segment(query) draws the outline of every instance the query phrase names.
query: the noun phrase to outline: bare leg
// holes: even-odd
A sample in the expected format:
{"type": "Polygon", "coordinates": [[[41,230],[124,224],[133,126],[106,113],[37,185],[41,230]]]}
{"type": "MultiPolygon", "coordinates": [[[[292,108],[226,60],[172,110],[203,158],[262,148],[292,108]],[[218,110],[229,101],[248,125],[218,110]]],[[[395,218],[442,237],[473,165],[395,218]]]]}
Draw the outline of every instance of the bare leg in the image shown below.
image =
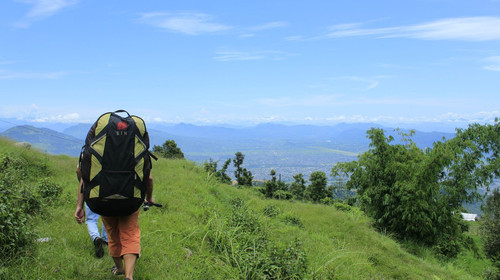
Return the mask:
{"type": "Polygon", "coordinates": [[[131,280],[133,280],[133,275],[137,258],[137,255],[135,254],[126,254],[122,256],[125,264],[125,276],[131,280]]]}
{"type": "Polygon", "coordinates": [[[113,257],[113,260],[117,269],[118,272],[123,272],[124,270],[124,268],[122,258],[118,257],[113,257]]]}

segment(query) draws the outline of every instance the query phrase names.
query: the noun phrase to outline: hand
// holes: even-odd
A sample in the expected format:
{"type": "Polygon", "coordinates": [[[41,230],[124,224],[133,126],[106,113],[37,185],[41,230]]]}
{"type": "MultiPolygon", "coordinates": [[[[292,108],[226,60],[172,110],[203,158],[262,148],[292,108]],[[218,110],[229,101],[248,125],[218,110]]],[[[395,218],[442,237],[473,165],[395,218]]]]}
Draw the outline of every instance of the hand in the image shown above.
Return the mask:
{"type": "Polygon", "coordinates": [[[85,222],[85,210],[81,206],[77,206],[74,216],[76,220],[79,224],[83,224],[81,223],[85,222]]]}

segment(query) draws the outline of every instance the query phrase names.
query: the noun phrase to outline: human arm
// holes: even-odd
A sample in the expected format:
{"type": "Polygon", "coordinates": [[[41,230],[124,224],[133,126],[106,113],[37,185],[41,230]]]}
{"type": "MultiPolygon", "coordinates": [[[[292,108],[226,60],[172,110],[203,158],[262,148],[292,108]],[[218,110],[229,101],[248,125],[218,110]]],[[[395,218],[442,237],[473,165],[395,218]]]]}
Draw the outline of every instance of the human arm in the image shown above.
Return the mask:
{"type": "Polygon", "coordinates": [[[80,224],[84,222],[85,222],[85,210],[84,206],[83,189],[83,180],[80,180],[78,191],[78,196],[76,208],[74,216],[77,222],[80,224]]]}
{"type": "Polygon", "coordinates": [[[148,180],[147,178],[146,187],[146,200],[150,202],[155,203],[155,201],[152,195],[153,193],[153,179],[151,174],[150,173],[148,180]]]}

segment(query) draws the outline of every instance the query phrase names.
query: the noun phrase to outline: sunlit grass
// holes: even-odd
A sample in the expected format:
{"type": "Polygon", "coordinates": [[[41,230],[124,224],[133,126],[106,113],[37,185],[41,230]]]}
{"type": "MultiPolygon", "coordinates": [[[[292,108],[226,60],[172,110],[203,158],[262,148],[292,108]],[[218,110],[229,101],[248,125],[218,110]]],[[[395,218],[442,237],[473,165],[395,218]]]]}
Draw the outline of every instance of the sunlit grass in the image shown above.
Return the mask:
{"type": "MultiPolygon", "coordinates": [[[[371,220],[356,208],[343,212],[330,206],[292,201],[282,201],[265,199],[253,190],[220,184],[204,173],[202,167],[190,161],[161,159],[153,163],[154,195],[156,202],[163,204],[163,208],[152,207],[147,213],[141,210],[140,217],[142,253],[136,267],[135,278],[140,279],[245,279],[244,273],[252,268],[249,263],[241,263],[247,257],[245,250],[238,250],[238,246],[248,241],[255,242],[257,247],[260,238],[265,237],[269,245],[278,248],[292,248],[298,240],[307,257],[307,272],[302,276],[306,279],[479,279],[489,264],[466,253],[454,261],[437,260],[431,250],[420,247],[412,254],[390,236],[376,232],[371,225],[371,220]],[[231,225],[235,201],[242,201],[249,219],[255,219],[257,230],[251,234],[231,225]],[[272,215],[265,212],[266,207],[275,211],[272,215]],[[219,238],[220,243],[212,243],[219,238]]],[[[38,242],[20,257],[10,261],[8,266],[0,268],[0,279],[117,279],[111,274],[112,260],[106,252],[103,259],[97,259],[85,225],[78,225],[73,218],[77,192],[77,182],[75,174],[76,158],[61,156],[50,156],[32,151],[28,152],[13,147],[12,143],[0,140],[0,153],[8,152],[23,155],[27,161],[38,169],[45,164],[45,172],[64,189],[60,202],[48,209],[47,213],[36,219],[36,230],[38,237],[49,237],[49,242],[38,242]]]]}

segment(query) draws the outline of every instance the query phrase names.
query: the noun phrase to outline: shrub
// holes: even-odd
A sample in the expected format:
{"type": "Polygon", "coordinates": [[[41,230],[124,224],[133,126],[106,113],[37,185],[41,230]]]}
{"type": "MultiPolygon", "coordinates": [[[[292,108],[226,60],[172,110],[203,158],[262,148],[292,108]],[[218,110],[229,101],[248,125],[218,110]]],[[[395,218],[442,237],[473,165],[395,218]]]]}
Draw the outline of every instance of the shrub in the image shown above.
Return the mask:
{"type": "Polygon", "coordinates": [[[293,194],[287,191],[281,190],[277,190],[277,191],[273,193],[273,198],[281,200],[289,200],[293,198],[293,194]]]}
{"type": "MultiPolygon", "coordinates": [[[[245,203],[242,199],[237,198],[231,200],[232,212],[227,218],[209,219],[209,229],[206,236],[210,246],[216,253],[220,254],[223,261],[237,270],[240,274],[235,278],[244,279],[302,279],[306,272],[308,264],[306,254],[299,239],[292,244],[288,244],[279,246],[269,239],[260,219],[248,209],[245,203]]],[[[266,208],[268,212],[277,212],[277,208],[271,205],[266,208]]]]}
{"type": "Polygon", "coordinates": [[[280,248],[276,246],[271,249],[270,261],[271,260],[273,264],[269,266],[269,270],[264,272],[269,278],[267,279],[302,279],[302,277],[307,271],[307,262],[308,264],[307,256],[305,252],[302,247],[302,242],[297,238],[294,243],[289,245],[284,248],[280,248]]]}
{"type": "Polygon", "coordinates": [[[49,205],[57,201],[62,193],[62,187],[58,185],[53,182],[48,178],[44,178],[38,182],[37,188],[38,192],[40,195],[49,205]]]}
{"type": "Polygon", "coordinates": [[[25,182],[27,175],[25,167],[27,162],[19,158],[6,155],[0,156],[0,256],[3,258],[11,257],[18,253],[24,248],[32,243],[34,236],[33,227],[31,221],[32,215],[40,211],[41,205],[37,196],[32,190],[28,188],[25,182]]]}
{"type": "Polygon", "coordinates": [[[322,204],[328,205],[332,205],[334,202],[334,200],[330,197],[326,197],[322,199],[319,202],[322,204]]]}
{"type": "Polygon", "coordinates": [[[348,204],[336,202],[332,205],[337,209],[337,210],[347,212],[347,211],[351,211],[353,207],[348,204]]]}
{"type": "Polygon", "coordinates": [[[280,214],[281,210],[279,208],[272,204],[265,206],[263,210],[264,215],[268,216],[268,217],[272,218],[280,214]]]}
{"type": "Polygon", "coordinates": [[[287,214],[288,215],[284,215],[282,219],[283,221],[284,222],[291,225],[298,226],[300,228],[304,228],[304,226],[301,220],[293,215],[287,214]]]}
{"type": "Polygon", "coordinates": [[[481,217],[480,226],[481,230],[481,234],[483,238],[483,248],[486,255],[492,262],[496,266],[496,270],[491,271],[492,276],[496,271],[498,279],[500,279],[500,193],[499,189],[495,189],[492,194],[487,197],[485,203],[481,206],[484,213],[481,217]]]}

